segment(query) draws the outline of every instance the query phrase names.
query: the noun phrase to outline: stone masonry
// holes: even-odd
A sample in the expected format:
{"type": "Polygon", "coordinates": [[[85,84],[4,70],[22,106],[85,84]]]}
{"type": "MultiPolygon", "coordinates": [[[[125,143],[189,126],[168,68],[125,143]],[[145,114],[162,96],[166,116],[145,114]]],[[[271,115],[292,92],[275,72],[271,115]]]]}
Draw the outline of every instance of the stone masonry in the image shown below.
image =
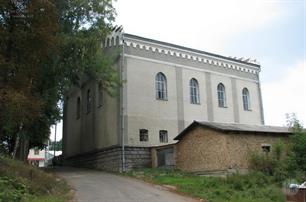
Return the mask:
{"type": "MultiPolygon", "coordinates": [[[[122,147],[118,146],[106,148],[91,152],[89,152],[71,157],[65,159],[65,165],[70,166],[99,169],[109,171],[122,171],[122,147]]],[[[125,169],[130,170],[135,168],[146,167],[150,166],[151,162],[151,155],[150,148],[142,147],[125,147],[125,169]]]]}

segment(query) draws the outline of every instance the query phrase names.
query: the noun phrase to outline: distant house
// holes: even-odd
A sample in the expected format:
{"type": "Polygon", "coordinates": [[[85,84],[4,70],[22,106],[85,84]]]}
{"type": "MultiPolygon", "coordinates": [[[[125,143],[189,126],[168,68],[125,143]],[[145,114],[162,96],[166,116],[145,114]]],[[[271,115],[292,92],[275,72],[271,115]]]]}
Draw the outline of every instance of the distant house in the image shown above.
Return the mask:
{"type": "Polygon", "coordinates": [[[261,153],[265,152],[268,153],[272,150],[272,145],[279,139],[286,141],[291,133],[286,127],[281,127],[258,125],[237,124],[231,123],[199,122],[195,121],[179,134],[175,139],[180,141],[175,146],[176,153],[175,158],[177,167],[183,170],[192,172],[213,171],[227,171],[230,169],[241,170],[248,169],[248,160],[249,154],[253,152],[261,153]]]}
{"type": "MultiPolygon", "coordinates": [[[[54,157],[54,152],[53,150],[43,149],[40,150],[36,148],[31,148],[28,155],[28,162],[33,165],[39,167],[45,167],[49,165],[52,165],[52,160],[54,157]]],[[[62,153],[62,151],[55,151],[55,156],[60,156],[62,153]]]]}
{"type": "Polygon", "coordinates": [[[45,167],[46,165],[46,154],[45,149],[43,149],[41,150],[37,148],[32,148],[34,149],[30,149],[28,156],[28,161],[29,163],[38,167],[45,167]]]}

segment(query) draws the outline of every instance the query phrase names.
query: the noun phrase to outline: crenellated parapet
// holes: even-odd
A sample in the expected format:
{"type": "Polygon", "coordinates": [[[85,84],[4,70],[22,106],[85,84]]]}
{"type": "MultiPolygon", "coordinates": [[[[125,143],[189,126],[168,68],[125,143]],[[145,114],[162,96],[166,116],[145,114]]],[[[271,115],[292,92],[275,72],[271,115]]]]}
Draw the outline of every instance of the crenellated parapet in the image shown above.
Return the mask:
{"type": "Polygon", "coordinates": [[[145,38],[129,34],[124,33],[121,26],[113,29],[110,35],[107,37],[103,46],[105,48],[122,46],[123,44],[127,47],[135,49],[142,51],[151,52],[152,54],[156,53],[161,54],[168,56],[187,60],[194,61],[219,67],[257,75],[259,74],[260,70],[260,64],[257,60],[248,58],[249,59],[233,57],[228,57],[198,50],[185,47],[163,42],[145,38]]]}
{"type": "Polygon", "coordinates": [[[112,31],[106,38],[104,44],[102,44],[102,47],[106,48],[108,47],[112,47],[121,46],[123,44],[122,39],[123,30],[122,26],[119,27],[115,26],[112,30],[112,31]]]}

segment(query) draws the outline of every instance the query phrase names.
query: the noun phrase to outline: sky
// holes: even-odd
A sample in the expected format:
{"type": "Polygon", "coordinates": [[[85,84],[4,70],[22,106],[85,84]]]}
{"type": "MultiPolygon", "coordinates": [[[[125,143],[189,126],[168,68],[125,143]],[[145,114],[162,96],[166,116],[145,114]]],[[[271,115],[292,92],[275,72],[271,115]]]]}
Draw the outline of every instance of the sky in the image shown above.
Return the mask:
{"type": "MultiPolygon", "coordinates": [[[[205,51],[222,55],[257,59],[261,65],[261,71],[260,76],[265,120],[265,124],[283,126],[287,123],[285,113],[295,113],[298,119],[306,126],[306,0],[190,0],[186,1],[178,0],[117,0],[114,4],[117,14],[115,24],[124,26],[124,32],[205,51]]],[[[62,124],[57,126],[57,134],[60,139],[62,124]]],[[[54,127],[50,138],[54,140],[54,127]]]]}

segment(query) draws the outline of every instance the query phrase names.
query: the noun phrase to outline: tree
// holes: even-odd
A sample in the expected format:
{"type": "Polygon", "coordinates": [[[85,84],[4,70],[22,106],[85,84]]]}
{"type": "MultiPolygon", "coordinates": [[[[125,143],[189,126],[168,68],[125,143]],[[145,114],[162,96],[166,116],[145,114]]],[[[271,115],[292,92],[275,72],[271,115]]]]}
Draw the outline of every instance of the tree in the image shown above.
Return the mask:
{"type": "Polygon", "coordinates": [[[51,141],[50,145],[49,150],[61,151],[62,149],[62,140],[58,141],[54,142],[56,141],[51,141]]]}
{"type": "Polygon", "coordinates": [[[297,118],[295,114],[294,113],[292,114],[286,114],[287,121],[287,125],[294,131],[294,133],[290,138],[290,147],[289,158],[289,162],[288,169],[289,167],[289,172],[294,173],[297,171],[301,171],[304,172],[304,177],[306,177],[306,132],[304,128],[303,130],[303,126],[297,118]]]}
{"type": "Polygon", "coordinates": [[[297,118],[295,113],[287,113],[285,114],[286,118],[286,123],[287,127],[288,127],[295,132],[301,132],[303,130],[303,126],[299,120],[297,118]]]}
{"type": "MultiPolygon", "coordinates": [[[[1,116],[0,121],[1,126],[0,133],[1,144],[5,143],[7,152],[12,153],[14,157],[20,148],[19,145],[24,145],[23,149],[27,150],[26,146],[31,139],[29,136],[29,130],[34,122],[43,119],[44,113],[49,103],[45,100],[45,96],[50,98],[50,94],[54,94],[56,90],[44,82],[48,66],[52,59],[50,55],[56,48],[57,17],[56,10],[52,2],[47,1],[1,1],[0,8],[0,36],[1,40],[0,47],[0,109],[1,116]]],[[[20,155],[22,152],[22,158],[24,158],[26,152],[19,150],[20,155]]],[[[56,97],[52,101],[56,103],[56,97]]]]}
{"type": "Polygon", "coordinates": [[[82,75],[86,74],[98,80],[105,89],[114,88],[119,84],[115,72],[111,67],[114,63],[116,58],[109,58],[103,52],[101,45],[112,26],[115,12],[110,0],[31,0],[9,0],[0,2],[0,120],[0,146],[3,151],[24,160],[27,155],[28,147],[43,147],[49,137],[51,125],[61,118],[61,110],[58,105],[71,85],[78,84],[82,75]]]}

